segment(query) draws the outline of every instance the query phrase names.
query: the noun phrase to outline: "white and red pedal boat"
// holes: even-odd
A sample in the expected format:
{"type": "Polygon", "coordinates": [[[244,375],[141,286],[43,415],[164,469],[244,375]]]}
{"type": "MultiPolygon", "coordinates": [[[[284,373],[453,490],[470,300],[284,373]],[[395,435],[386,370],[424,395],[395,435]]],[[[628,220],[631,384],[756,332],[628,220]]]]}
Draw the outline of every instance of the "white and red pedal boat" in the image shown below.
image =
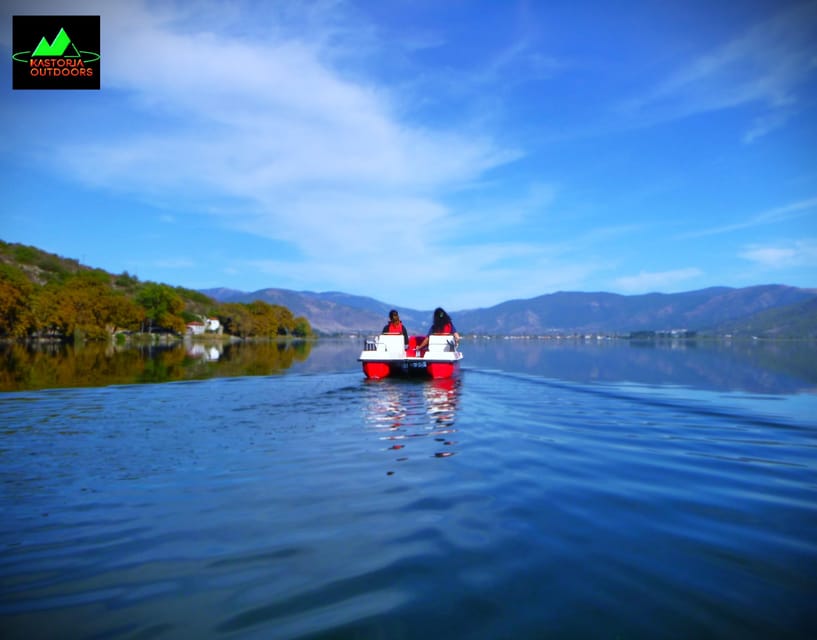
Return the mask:
{"type": "Polygon", "coordinates": [[[423,341],[424,336],[410,336],[407,349],[402,334],[382,334],[366,339],[359,360],[362,364],[363,372],[367,378],[377,379],[393,376],[423,375],[434,379],[449,378],[456,373],[463,355],[459,350],[453,336],[449,334],[431,334],[427,345],[421,350],[416,347],[423,341]]]}

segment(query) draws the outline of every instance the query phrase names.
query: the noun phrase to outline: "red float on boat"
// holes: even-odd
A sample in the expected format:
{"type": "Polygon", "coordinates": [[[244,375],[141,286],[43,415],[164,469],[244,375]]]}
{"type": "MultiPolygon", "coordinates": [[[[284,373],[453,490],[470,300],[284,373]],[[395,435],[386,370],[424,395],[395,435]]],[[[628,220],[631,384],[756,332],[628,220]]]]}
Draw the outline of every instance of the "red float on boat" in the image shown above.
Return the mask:
{"type": "Polygon", "coordinates": [[[393,376],[419,375],[437,379],[449,378],[456,373],[463,355],[459,350],[453,336],[449,334],[430,334],[427,346],[421,350],[416,347],[426,336],[410,336],[408,345],[404,344],[403,334],[382,334],[366,339],[359,360],[362,364],[363,372],[367,378],[378,379],[393,376]]]}

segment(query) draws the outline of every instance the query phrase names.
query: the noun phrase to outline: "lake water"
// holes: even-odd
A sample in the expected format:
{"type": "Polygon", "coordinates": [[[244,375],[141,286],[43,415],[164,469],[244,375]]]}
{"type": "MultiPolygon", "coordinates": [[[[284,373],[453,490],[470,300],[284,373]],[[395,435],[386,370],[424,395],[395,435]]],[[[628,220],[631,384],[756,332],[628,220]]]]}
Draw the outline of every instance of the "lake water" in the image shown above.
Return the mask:
{"type": "Polygon", "coordinates": [[[463,371],[454,381],[364,380],[356,360],[361,342],[325,340],[296,350],[253,348],[129,354],[129,366],[114,364],[119,355],[5,352],[5,392],[0,394],[0,635],[4,638],[810,638],[817,637],[817,353],[815,344],[590,344],[535,341],[463,341],[463,371]]]}

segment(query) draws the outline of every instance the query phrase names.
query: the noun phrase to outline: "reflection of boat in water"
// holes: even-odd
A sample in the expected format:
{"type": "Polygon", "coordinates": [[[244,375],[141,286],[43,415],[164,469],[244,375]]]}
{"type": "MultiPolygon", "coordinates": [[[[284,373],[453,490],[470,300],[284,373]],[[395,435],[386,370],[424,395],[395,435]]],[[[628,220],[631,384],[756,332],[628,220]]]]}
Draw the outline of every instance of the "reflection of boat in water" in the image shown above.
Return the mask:
{"type": "MultiPolygon", "coordinates": [[[[456,455],[458,442],[454,439],[458,429],[456,424],[462,376],[455,376],[447,378],[426,380],[397,377],[380,381],[364,380],[364,421],[377,435],[383,446],[383,450],[394,456],[393,462],[400,463],[427,458],[446,458],[456,455]]],[[[395,469],[387,470],[387,475],[394,475],[395,469]]]]}
{"type": "Polygon", "coordinates": [[[449,378],[431,380],[424,388],[424,396],[426,404],[427,417],[432,420],[435,426],[440,429],[451,429],[455,424],[459,390],[458,387],[460,378],[449,378]]]}
{"type": "Polygon", "coordinates": [[[431,334],[427,346],[421,350],[416,347],[423,340],[423,336],[410,336],[407,348],[402,334],[383,334],[366,339],[363,350],[358,359],[362,364],[363,371],[367,378],[382,378],[401,375],[419,375],[439,379],[449,378],[457,371],[462,355],[451,335],[431,334]]]}

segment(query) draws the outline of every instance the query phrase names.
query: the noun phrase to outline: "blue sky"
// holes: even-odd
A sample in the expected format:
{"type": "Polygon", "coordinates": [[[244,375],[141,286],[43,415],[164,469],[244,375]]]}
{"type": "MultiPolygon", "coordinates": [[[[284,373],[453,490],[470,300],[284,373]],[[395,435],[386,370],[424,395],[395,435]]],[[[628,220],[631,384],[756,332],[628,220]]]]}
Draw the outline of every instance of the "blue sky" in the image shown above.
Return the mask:
{"type": "Polygon", "coordinates": [[[352,293],[407,307],[466,309],[563,290],[638,293],[774,283],[817,288],[817,2],[673,2],[384,0],[308,2],[37,2],[4,2],[0,38],[9,62],[0,66],[0,239],[33,245],[117,273],[193,288],[226,287],[250,291],[267,287],[352,293]],[[11,15],[100,14],[103,88],[99,91],[11,91],[11,15]]]}

